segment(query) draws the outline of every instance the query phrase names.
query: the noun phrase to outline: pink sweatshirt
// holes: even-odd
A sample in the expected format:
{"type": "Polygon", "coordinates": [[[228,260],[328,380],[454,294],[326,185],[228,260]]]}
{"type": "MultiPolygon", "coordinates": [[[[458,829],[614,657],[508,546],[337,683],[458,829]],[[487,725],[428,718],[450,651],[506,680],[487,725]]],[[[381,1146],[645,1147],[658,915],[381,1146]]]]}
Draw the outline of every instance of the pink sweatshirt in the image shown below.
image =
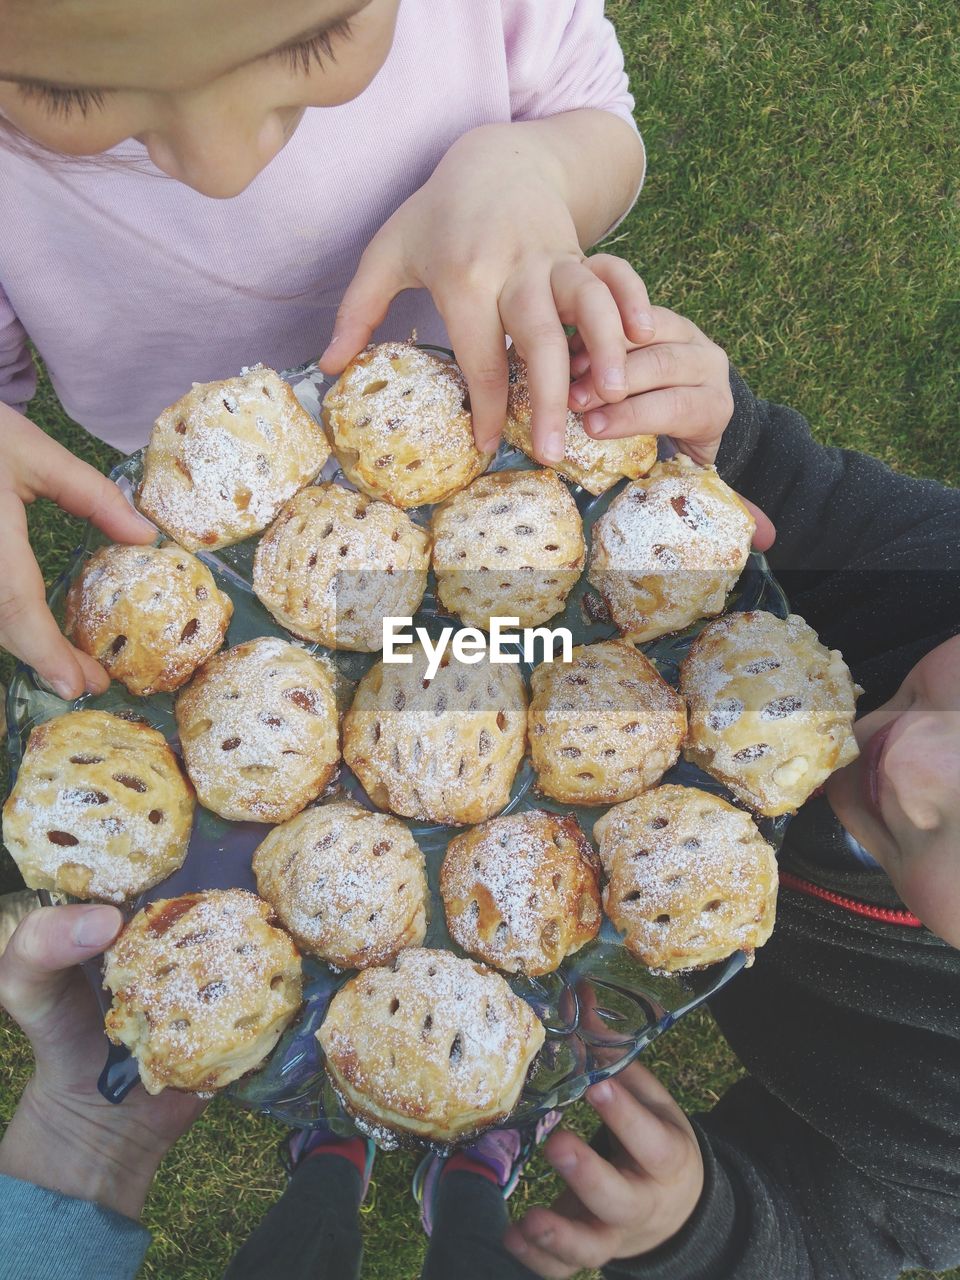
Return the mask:
{"type": "MultiPolygon", "coordinates": [[[[632,106],[621,52],[600,0],[402,0],[395,42],[384,68],[359,98],[338,108],[309,108],[289,144],[241,195],[221,202],[201,195],[155,170],[141,145],[129,140],[108,154],[118,162],[37,160],[0,147],[0,400],[21,408],[35,392],[35,378],[26,338],[36,344],[67,413],[95,434],[128,453],[145,443],[154,418],[195,382],[227,377],[258,361],[281,370],[317,357],[331,335],[335,311],[367,243],[397,207],[424,183],[455,139],[482,124],[541,118],[582,107],[603,108],[631,121],[632,106]]],[[[407,336],[414,326],[421,341],[444,343],[443,325],[426,291],[400,294],[382,328],[382,337],[407,336]]]]}

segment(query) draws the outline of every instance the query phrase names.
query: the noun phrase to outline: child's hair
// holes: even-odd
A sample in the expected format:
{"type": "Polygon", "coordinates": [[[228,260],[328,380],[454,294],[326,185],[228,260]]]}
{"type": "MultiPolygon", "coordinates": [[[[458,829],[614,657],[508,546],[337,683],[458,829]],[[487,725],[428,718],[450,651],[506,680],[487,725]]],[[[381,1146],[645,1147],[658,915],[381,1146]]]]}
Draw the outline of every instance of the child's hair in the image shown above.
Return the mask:
{"type": "MultiPolygon", "coordinates": [[[[28,136],[0,113],[0,149],[5,149],[49,167],[79,165],[95,165],[136,169],[145,175],[148,171],[140,166],[138,161],[114,156],[100,155],[72,155],[59,152],[28,136]]],[[[153,176],[166,177],[159,173],[153,176]]]]}

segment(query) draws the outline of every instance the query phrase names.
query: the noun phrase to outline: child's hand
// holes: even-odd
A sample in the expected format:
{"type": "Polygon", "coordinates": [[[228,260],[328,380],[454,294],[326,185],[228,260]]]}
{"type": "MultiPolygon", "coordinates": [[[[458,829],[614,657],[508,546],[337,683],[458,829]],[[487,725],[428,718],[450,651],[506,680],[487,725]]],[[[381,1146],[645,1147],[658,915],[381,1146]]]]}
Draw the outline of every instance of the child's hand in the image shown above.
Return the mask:
{"type": "Polygon", "coordinates": [[[0,1172],[99,1203],[136,1218],[162,1156],[198,1116],[205,1104],[196,1097],[168,1090],[153,1098],[138,1085],[118,1107],[100,1096],[96,1083],[108,1048],[101,1015],[91,987],[78,966],[99,954],[116,936],[124,920],[114,906],[71,905],[36,909],[23,918],[0,958],[0,1002],[29,1037],[35,1057],[35,1069],[0,1145],[0,1172]]]}
{"type": "Polygon", "coordinates": [[[25,505],[40,497],[50,498],[70,514],[89,519],[109,537],[119,542],[152,542],[157,531],[133,510],[111,480],[77,458],[14,410],[0,406],[0,646],[31,664],[61,697],[70,700],[84,692],[103,692],[110,680],[96,660],[74,648],[61,633],[46,604],[44,580],[29,544],[25,505]]]}
{"type": "Polygon", "coordinates": [[[535,449],[542,462],[562,458],[569,380],[569,348],[563,324],[576,325],[595,371],[598,403],[621,401],[628,391],[625,365],[627,338],[638,344],[654,338],[648,297],[642,281],[627,263],[605,254],[584,259],[573,217],[561,191],[563,183],[534,144],[539,136],[520,125],[476,130],[455,142],[426,184],[402,205],[371,241],[339,308],[334,335],[320,362],[323,372],[336,375],[362,349],[399,291],[422,287],[430,290],[469,386],[477,445],[486,451],[495,443],[505,420],[508,378],[504,333],[509,334],[528,367],[535,449]]]}
{"type": "Polygon", "coordinates": [[[585,414],[584,429],[598,440],[645,434],[671,436],[680,449],[700,464],[713,464],[734,407],[729,381],[729,363],[724,351],[706,337],[692,322],[665,308],[653,307],[656,338],[637,348],[630,347],[626,362],[629,395],[613,405],[594,386],[593,362],[589,348],[579,334],[571,341],[573,384],[570,389],[569,408],[585,414]]]}
{"type": "Polygon", "coordinates": [[[681,1228],[697,1205],[703,1186],[703,1168],[699,1145],[690,1124],[668,1092],[647,1069],[634,1062],[616,1078],[592,1087],[585,1096],[610,1130],[612,1153],[608,1161],[575,1135],[561,1129],[546,1142],[544,1154],[568,1186],[550,1209],[534,1208],[505,1232],[504,1245],[526,1265],[544,1277],[570,1277],[583,1268],[598,1268],[617,1258],[630,1258],[660,1246],[681,1228]]]}

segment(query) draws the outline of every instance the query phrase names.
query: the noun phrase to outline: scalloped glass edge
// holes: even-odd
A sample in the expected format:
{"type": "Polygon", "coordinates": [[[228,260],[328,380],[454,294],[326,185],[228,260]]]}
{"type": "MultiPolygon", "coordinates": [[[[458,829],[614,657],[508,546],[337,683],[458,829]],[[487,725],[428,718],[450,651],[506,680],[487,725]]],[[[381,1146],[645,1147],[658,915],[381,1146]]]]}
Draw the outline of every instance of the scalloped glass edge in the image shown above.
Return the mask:
{"type": "MultiPolygon", "coordinates": [[[[707,970],[669,975],[651,973],[629,954],[606,917],[599,936],[550,975],[532,981],[504,974],[513,989],[535,1008],[548,1034],[509,1120],[520,1124],[578,1100],[590,1085],[618,1073],[657,1037],[720,990],[749,963],[741,951],[707,970]]],[[[315,1125],[323,1118],[340,1134],[357,1131],[329,1083],[316,1035],[333,992],[349,975],[304,956],[304,1007],[262,1065],[223,1091],[239,1104],[296,1127],[315,1125]]],[[[130,905],[131,913],[150,899],[237,882],[255,891],[248,855],[269,828],[260,825],[227,823],[199,807],[188,858],[180,871],[130,905]],[[220,859],[214,876],[212,846],[220,859]]],[[[8,744],[13,782],[32,725],[83,705],[143,712],[175,743],[171,697],[137,699],[115,684],[101,698],[84,697],[69,705],[44,688],[28,666],[18,665],[7,695],[8,744]]],[[[248,581],[255,538],[219,552],[200,554],[237,606],[225,644],[267,633],[299,643],[278,626],[253,595],[248,581]]],[[[789,611],[785,595],[760,554],[753,552],[724,610],[764,609],[784,618],[789,611]]],[[[462,954],[446,933],[435,881],[446,842],[459,829],[408,823],[426,855],[433,903],[425,945],[442,945],[462,954]]],[[[607,809],[564,806],[534,795],[529,760],[525,757],[506,811],[534,807],[574,813],[590,836],[594,820],[607,809]]],[[[589,589],[585,572],[564,609],[548,625],[569,625],[578,644],[615,635],[614,627],[590,620],[582,601],[589,589]]],[[[107,1060],[99,1080],[101,1094],[118,1103],[140,1078],[128,1050],[108,1043],[107,1060]]],[[[678,665],[707,618],[682,631],[641,647],[667,680],[676,683],[678,665]]],[[[84,540],[47,596],[60,622],[66,591],[84,558],[107,540],[89,525],[84,540]]],[[[318,420],[324,380],[314,364],[284,373],[306,409],[318,420]]],[[[376,655],[337,653],[306,646],[331,658],[343,679],[343,690],[355,682],[376,655]]],[[[571,485],[587,531],[627,481],[621,481],[600,498],[571,485]]],[[[730,793],[694,766],[682,761],[663,780],[700,786],[731,801],[730,793]]],[[[141,471],[140,452],[120,462],[110,475],[131,501],[141,471]]],[[[490,470],[535,466],[518,451],[502,444],[490,470]]],[[[767,840],[778,850],[789,819],[754,819],[767,840]]],[[[97,962],[84,966],[102,1010],[109,1006],[97,962]]],[[[417,621],[439,621],[431,582],[417,621]]],[[[339,785],[363,801],[359,786],[344,766],[339,785]]],[[[344,482],[333,459],[320,476],[344,482]]],[[[410,513],[421,522],[429,519],[429,507],[410,513]]],[[[44,901],[67,900],[41,892],[44,901]]]]}

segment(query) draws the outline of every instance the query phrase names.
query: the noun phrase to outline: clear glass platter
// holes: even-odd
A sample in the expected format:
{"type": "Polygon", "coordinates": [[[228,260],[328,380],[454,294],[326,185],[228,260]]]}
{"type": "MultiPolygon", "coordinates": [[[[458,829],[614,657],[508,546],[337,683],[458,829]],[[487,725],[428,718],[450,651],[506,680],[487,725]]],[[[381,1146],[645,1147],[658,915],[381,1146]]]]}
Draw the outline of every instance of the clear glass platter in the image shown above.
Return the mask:
{"type": "MultiPolygon", "coordinates": [[[[568,959],[557,972],[538,979],[509,977],[513,990],[532,1005],[546,1027],[546,1042],[531,1071],[514,1116],[522,1121],[577,1100],[590,1084],[618,1072],[648,1044],[733,978],[747,963],[742,952],[707,970],[682,976],[653,974],[627,952],[607,918],[596,940],[568,959]]],[[[304,1006],[265,1064],[226,1090],[238,1102],[295,1126],[311,1125],[324,1114],[340,1133],[354,1130],[328,1083],[316,1034],[332,994],[349,976],[316,959],[304,957],[304,1006]]],[[[128,906],[130,915],[149,901],[201,889],[237,886],[256,892],[250,857],[269,829],[263,824],[229,822],[198,806],[186,862],[179,871],[128,906]]],[[[15,770],[33,726],[75,708],[95,708],[148,720],[178,750],[172,695],[136,698],[115,681],[103,695],[65,703],[41,684],[32,670],[20,664],[8,692],[9,753],[15,770]]],[[[257,537],[201,557],[235,604],[226,646],[267,634],[290,639],[252,592],[251,575],[257,537]]],[[[437,885],[446,844],[462,828],[408,823],[426,858],[432,900],[425,946],[459,950],[448,936],[437,885]]],[[[788,602],[761,555],[753,553],[726,605],[727,610],[763,609],[785,618],[788,602]]],[[[602,620],[584,573],[562,612],[547,625],[570,627],[574,644],[609,638],[616,630],[602,620]]],[[[504,813],[536,807],[576,815],[588,837],[605,807],[568,807],[537,795],[529,760],[523,762],[504,813]]],[[[704,622],[642,647],[667,681],[676,684],[679,665],[704,622]]],[[[136,1063],[126,1050],[110,1047],[99,1085],[104,1096],[118,1103],[138,1079],[136,1063]]],[[[306,646],[327,656],[337,670],[341,711],[348,705],[353,686],[378,655],[330,651],[306,646]]],[[[68,569],[49,593],[51,608],[61,624],[67,590],[86,559],[106,540],[90,526],[68,569]]],[[[313,365],[286,374],[305,408],[318,418],[324,382],[313,365]]],[[[626,481],[599,498],[573,487],[589,545],[591,527],[626,481]]],[[[732,800],[722,786],[683,760],[666,774],[664,781],[698,786],[732,800]]],[[[143,466],[140,452],[115,467],[112,477],[129,496],[135,492],[143,466]]],[[[433,627],[445,620],[436,606],[433,574],[416,624],[433,627]]],[[[342,764],[335,788],[372,807],[352,773],[342,764]]],[[[491,469],[528,468],[535,464],[504,444],[491,469]]],[[[760,830],[779,849],[787,819],[760,819],[760,830]]],[[[103,1009],[109,1004],[94,963],[87,971],[103,1009]]],[[[321,477],[346,483],[332,459],[321,477]]],[[[429,507],[410,513],[421,524],[429,520],[429,507]]]]}

